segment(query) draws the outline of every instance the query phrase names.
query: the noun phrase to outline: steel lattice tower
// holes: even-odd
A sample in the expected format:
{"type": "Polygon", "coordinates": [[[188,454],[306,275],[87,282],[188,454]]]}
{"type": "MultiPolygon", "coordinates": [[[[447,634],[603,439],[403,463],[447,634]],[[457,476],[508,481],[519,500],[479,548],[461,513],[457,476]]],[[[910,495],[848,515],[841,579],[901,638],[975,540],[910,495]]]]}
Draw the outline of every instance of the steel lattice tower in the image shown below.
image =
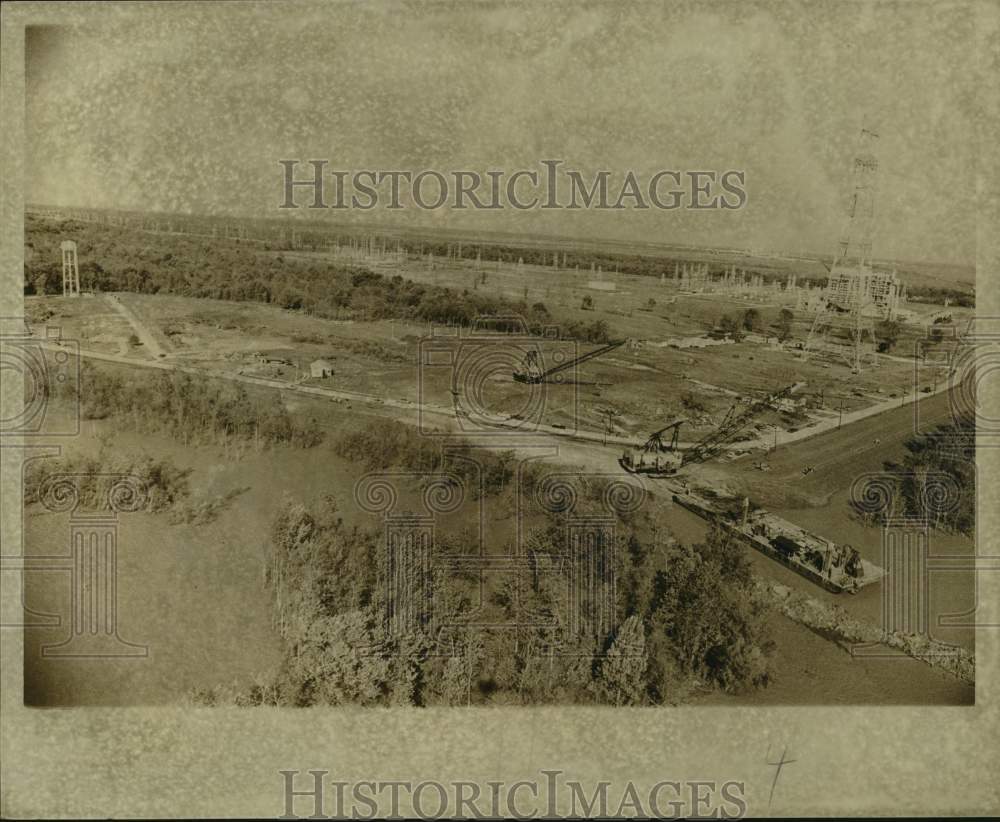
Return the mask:
{"type": "Polygon", "coordinates": [[[874,356],[874,316],[891,320],[895,310],[897,292],[896,277],[874,272],[871,267],[878,171],[879,165],[876,153],[878,134],[869,128],[862,127],[852,169],[852,193],[846,223],[840,239],[838,249],[822,299],[822,306],[815,317],[806,342],[804,353],[805,357],[814,349],[817,338],[825,340],[829,330],[840,329],[850,341],[849,363],[854,374],[860,372],[864,360],[874,356]]]}
{"type": "Polygon", "coordinates": [[[878,134],[863,126],[853,164],[853,191],[846,224],[840,240],[838,258],[835,265],[849,266],[860,268],[869,266],[871,262],[872,240],[874,229],[878,166],[877,151],[878,134]]]}

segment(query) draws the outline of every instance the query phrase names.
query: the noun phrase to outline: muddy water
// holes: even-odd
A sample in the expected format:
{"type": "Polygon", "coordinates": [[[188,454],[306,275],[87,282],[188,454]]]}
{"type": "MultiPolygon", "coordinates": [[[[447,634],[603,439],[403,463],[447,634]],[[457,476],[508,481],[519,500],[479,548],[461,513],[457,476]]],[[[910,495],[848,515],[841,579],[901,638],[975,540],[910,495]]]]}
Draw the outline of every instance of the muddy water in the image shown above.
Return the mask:
{"type": "MultiPolygon", "coordinates": [[[[275,671],[281,659],[280,641],[271,626],[268,595],[261,585],[261,523],[275,503],[265,492],[248,493],[239,509],[226,512],[215,523],[197,528],[165,525],[162,516],[129,514],[119,531],[119,626],[122,639],[149,645],[147,659],[47,659],[39,656],[40,645],[62,641],[65,628],[32,629],[25,634],[25,702],[37,705],[114,705],[178,703],[190,689],[232,683],[246,685],[275,671]],[[260,518],[246,515],[249,508],[263,512],[260,518]]],[[[860,659],[851,656],[848,649],[776,613],[770,625],[775,643],[772,681],[766,689],[746,695],[711,694],[698,700],[707,704],[972,704],[975,689],[910,658],[860,659]]],[[[746,548],[757,573],[823,599],[833,600],[859,616],[879,617],[878,585],[855,597],[830,595],[752,549],[746,548]]],[[[69,578],[65,572],[28,575],[25,600],[34,611],[69,614],[69,578]]],[[[37,555],[66,553],[67,515],[31,514],[26,517],[29,551],[37,555]]],[[[673,534],[682,541],[695,542],[705,537],[705,522],[675,505],[667,516],[673,534]]],[[[293,494],[317,490],[294,466],[271,466],[293,494]]],[[[215,476],[213,486],[225,487],[222,476],[215,476]]]]}
{"type": "MultiPolygon", "coordinates": [[[[118,629],[122,640],[148,646],[148,657],[116,658],[51,658],[40,655],[41,646],[65,640],[70,628],[66,621],[71,610],[69,573],[28,574],[25,585],[26,602],[32,610],[64,615],[64,627],[29,630],[25,635],[25,703],[36,705],[122,705],[178,703],[192,689],[233,683],[244,687],[274,674],[282,655],[277,635],[271,629],[269,597],[262,584],[261,538],[251,539],[229,518],[198,528],[166,525],[161,515],[125,514],[118,530],[118,629]]],[[[42,514],[26,518],[29,555],[56,555],[68,553],[68,515],[42,514]]]]}
{"type": "MultiPolygon", "coordinates": [[[[25,703],[35,705],[155,705],[181,702],[192,689],[231,685],[242,687],[272,678],[282,660],[281,640],[272,627],[270,594],[263,584],[264,544],[270,524],[285,491],[304,496],[321,491],[304,471],[300,452],[285,451],[253,455],[238,462],[226,459],[220,449],[179,448],[164,438],[120,434],[115,450],[144,451],[154,456],[170,455],[179,468],[191,468],[191,499],[201,501],[238,489],[243,491],[212,523],[197,526],[170,523],[166,514],[121,514],[118,526],[118,628],[122,640],[148,646],[148,656],[116,658],[43,658],[40,648],[66,639],[71,605],[69,572],[28,573],[25,580],[25,603],[32,611],[63,615],[63,626],[25,631],[25,703]]],[[[44,512],[32,505],[24,517],[26,553],[36,556],[57,556],[69,553],[70,515],[44,512]]],[[[74,451],[97,451],[96,439],[88,436],[74,442],[74,451]]]]}
{"type": "MultiPolygon", "coordinates": [[[[900,704],[963,705],[975,703],[974,688],[919,661],[904,656],[861,658],[852,656],[849,648],[779,614],[774,612],[768,623],[776,646],[772,658],[772,680],[768,687],[752,693],[737,695],[714,693],[698,699],[699,704],[741,705],[790,704],[900,704]]],[[[740,546],[750,558],[755,572],[764,578],[778,582],[816,598],[842,606],[853,615],[879,624],[881,609],[881,586],[876,583],[855,596],[829,593],[748,546],[740,546]]],[[[683,542],[696,542],[704,538],[708,527],[702,518],[674,504],[665,517],[675,537],[683,542]]],[[[932,606],[950,612],[964,609],[962,604],[973,601],[972,581],[966,578],[964,586],[953,581],[936,597],[932,594],[932,606]]],[[[879,547],[878,529],[857,529],[873,531],[864,544],[860,534],[844,530],[846,515],[836,524],[838,537],[861,547],[874,541],[874,547],[862,549],[866,557],[873,560],[879,547]]],[[[829,528],[830,511],[813,509],[803,512],[779,512],[808,528],[829,528]]],[[[971,629],[952,629],[933,633],[936,637],[971,647],[971,629]]],[[[968,540],[941,540],[942,550],[968,551],[968,540]]]]}
{"type": "MultiPolygon", "coordinates": [[[[201,500],[235,489],[246,489],[215,522],[202,526],[168,525],[164,515],[124,515],[119,528],[119,628],[122,639],[150,647],[147,658],[99,659],[41,658],[40,646],[63,641],[67,627],[31,629],[25,633],[25,699],[35,705],[126,705],[179,703],[191,689],[233,683],[242,686],[270,676],[281,662],[281,643],[270,622],[270,598],[262,583],[262,548],[268,527],[285,494],[304,500],[327,492],[349,501],[355,475],[325,447],[306,452],[277,450],[233,461],[219,449],[180,448],[161,438],[119,435],[115,448],[142,449],[156,456],[168,453],[181,468],[192,468],[192,499],[201,500]]],[[[835,642],[775,613],[770,622],[776,644],[771,685],[763,691],[741,696],[710,694],[700,701],[713,704],[970,704],[975,690],[913,659],[857,659],[835,642]]],[[[824,508],[777,512],[818,533],[856,545],[868,559],[879,562],[880,533],[849,520],[845,496],[824,508]]],[[[832,595],[749,547],[744,547],[757,573],[822,600],[838,603],[855,616],[878,622],[882,592],[876,584],[856,596],[832,595]]],[[[35,555],[66,555],[68,548],[69,516],[29,511],[25,518],[27,551],[35,555]]],[[[26,575],[26,603],[35,612],[69,614],[69,574],[63,570],[26,575]]],[[[951,572],[932,580],[931,607],[933,614],[961,612],[973,605],[972,580],[951,572]]],[[[664,514],[675,537],[686,543],[704,539],[706,522],[674,504],[664,514]]],[[[933,535],[932,553],[970,553],[970,541],[933,535]]],[[[934,629],[935,637],[972,647],[971,629],[934,629]]],[[[84,436],[73,447],[96,452],[96,437],[84,436]]],[[[344,517],[351,521],[354,507],[345,504],[344,517]]]]}
{"type": "MultiPolygon", "coordinates": [[[[971,621],[971,617],[955,620],[953,616],[970,613],[975,607],[975,574],[970,570],[935,571],[932,564],[928,572],[929,601],[927,611],[930,634],[933,638],[974,650],[974,628],[960,624],[971,621]]],[[[867,527],[847,514],[849,501],[847,493],[836,495],[827,507],[799,510],[779,511],[780,515],[810,530],[841,543],[847,543],[859,550],[864,558],[882,566],[882,530],[876,527],[867,527]]],[[[857,595],[845,597],[823,592],[826,600],[842,604],[854,615],[881,625],[882,584],[870,586],[857,595]]],[[[976,551],[973,541],[963,536],[930,531],[929,552],[931,556],[956,557],[972,557],[976,551]]]]}

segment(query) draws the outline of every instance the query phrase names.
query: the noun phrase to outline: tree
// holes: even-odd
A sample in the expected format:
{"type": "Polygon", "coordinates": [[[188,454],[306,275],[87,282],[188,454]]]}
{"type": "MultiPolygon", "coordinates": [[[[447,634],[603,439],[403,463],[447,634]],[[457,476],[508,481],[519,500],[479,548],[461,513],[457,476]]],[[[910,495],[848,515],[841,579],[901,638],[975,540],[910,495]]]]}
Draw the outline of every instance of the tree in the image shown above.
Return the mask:
{"type": "Polygon", "coordinates": [[[708,409],[704,402],[697,398],[690,392],[685,392],[681,397],[681,402],[684,408],[693,413],[706,413],[708,409]]]}
{"type": "Polygon", "coordinates": [[[546,317],[550,316],[547,308],[543,302],[537,302],[532,305],[532,311],[536,314],[546,317]]]}
{"type": "Polygon", "coordinates": [[[300,639],[298,655],[291,660],[288,678],[294,683],[292,697],[296,704],[342,705],[346,704],[363,705],[384,704],[391,675],[391,660],[379,654],[365,653],[365,649],[373,647],[377,641],[371,616],[360,610],[329,616],[321,616],[311,621],[300,639]]]}
{"type": "Polygon", "coordinates": [[[634,615],[627,618],[618,631],[605,657],[601,661],[594,684],[595,689],[601,701],[615,705],[633,705],[642,701],[646,688],[644,676],[647,665],[643,624],[639,616],[634,615]]]}
{"type": "Polygon", "coordinates": [[[778,338],[780,342],[784,342],[792,336],[792,326],[794,318],[793,312],[787,308],[783,308],[780,313],[779,318],[779,331],[778,338]]]}
{"type": "Polygon", "coordinates": [[[593,648],[581,639],[557,652],[553,645],[543,645],[537,637],[530,641],[519,641],[516,655],[520,670],[518,689],[523,704],[576,704],[592,701],[595,697],[593,685],[593,648]]]}
{"type": "Polygon", "coordinates": [[[650,620],[653,625],[659,625],[674,648],[676,657],[682,669],[714,682],[726,690],[762,686],[768,679],[767,652],[770,648],[766,622],[766,606],[755,597],[752,571],[746,553],[736,548],[728,534],[717,527],[711,530],[705,542],[691,547],[680,547],[669,556],[664,570],[658,573],[650,620]]]}
{"type": "Polygon", "coordinates": [[[739,322],[731,316],[727,314],[721,317],[719,321],[719,329],[726,335],[730,336],[733,340],[737,342],[743,338],[743,331],[739,322]]]}
{"type": "Polygon", "coordinates": [[[911,437],[905,444],[908,451],[901,464],[887,464],[886,468],[897,476],[903,499],[892,499],[897,506],[894,511],[931,519],[936,527],[944,527],[972,535],[975,528],[976,498],[975,459],[975,425],[973,419],[961,417],[953,422],[943,425],[928,433],[911,437]]]}
{"type": "Polygon", "coordinates": [[[610,330],[608,324],[603,320],[596,320],[588,327],[585,333],[586,339],[590,342],[599,343],[603,343],[608,341],[610,337],[610,330]]]}
{"type": "Polygon", "coordinates": [[[589,295],[585,295],[582,300],[581,306],[582,310],[593,310],[593,298],[589,295]]]}
{"type": "Polygon", "coordinates": [[[875,327],[875,337],[878,344],[878,350],[881,352],[887,352],[892,350],[895,346],[901,331],[900,323],[890,320],[882,320],[875,327]]]}
{"type": "Polygon", "coordinates": [[[761,324],[761,319],[760,312],[755,308],[748,308],[744,313],[742,321],[743,328],[748,331],[755,331],[759,329],[761,324]]]}
{"type": "Polygon", "coordinates": [[[445,705],[472,705],[472,690],[473,682],[485,658],[485,650],[480,633],[471,630],[464,638],[463,642],[454,649],[456,653],[447,659],[435,683],[438,697],[445,705]]]}

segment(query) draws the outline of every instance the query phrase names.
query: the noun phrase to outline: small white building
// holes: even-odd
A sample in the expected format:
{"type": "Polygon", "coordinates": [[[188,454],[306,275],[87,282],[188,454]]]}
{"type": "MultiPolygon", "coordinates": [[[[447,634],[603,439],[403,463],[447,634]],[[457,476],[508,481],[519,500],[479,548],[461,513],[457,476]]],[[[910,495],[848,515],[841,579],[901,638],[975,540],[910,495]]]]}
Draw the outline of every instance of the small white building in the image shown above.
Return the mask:
{"type": "Polygon", "coordinates": [[[316,359],[310,365],[310,373],[312,378],[326,378],[333,375],[333,365],[329,360],[323,359],[316,359]]]}

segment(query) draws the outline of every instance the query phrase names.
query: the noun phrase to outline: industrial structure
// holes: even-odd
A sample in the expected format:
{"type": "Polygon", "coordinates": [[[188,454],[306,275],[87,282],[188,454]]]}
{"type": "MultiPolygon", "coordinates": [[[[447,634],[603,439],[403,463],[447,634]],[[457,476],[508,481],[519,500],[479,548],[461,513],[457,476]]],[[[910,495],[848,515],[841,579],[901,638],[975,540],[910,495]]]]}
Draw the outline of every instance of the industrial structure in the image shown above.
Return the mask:
{"type": "Polygon", "coordinates": [[[310,376],[313,378],[326,378],[332,376],[334,372],[333,364],[327,359],[320,358],[310,362],[310,376]]]}
{"type": "Polygon", "coordinates": [[[62,254],[62,282],[63,296],[80,296],[80,286],[77,253],[77,244],[71,240],[66,240],[61,242],[60,246],[62,254]]]}
{"type": "Polygon", "coordinates": [[[804,347],[805,357],[821,348],[826,348],[834,335],[848,339],[847,357],[853,373],[859,373],[864,365],[876,359],[874,322],[893,320],[898,313],[901,289],[897,274],[872,269],[872,244],[874,229],[878,166],[877,147],[878,133],[863,127],[853,165],[853,190],[845,226],[826,287],[820,296],[811,328],[804,347]]]}

